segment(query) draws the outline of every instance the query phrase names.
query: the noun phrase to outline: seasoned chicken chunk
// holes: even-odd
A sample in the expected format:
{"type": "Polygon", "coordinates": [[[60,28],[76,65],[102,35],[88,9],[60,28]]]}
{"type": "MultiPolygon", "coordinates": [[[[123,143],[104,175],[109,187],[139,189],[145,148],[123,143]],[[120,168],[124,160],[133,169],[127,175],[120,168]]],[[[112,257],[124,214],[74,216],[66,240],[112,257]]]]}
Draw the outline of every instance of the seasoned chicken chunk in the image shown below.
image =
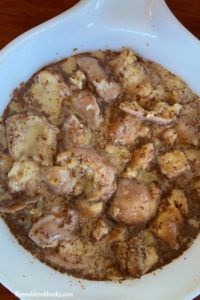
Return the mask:
{"type": "Polygon", "coordinates": [[[109,227],[106,221],[102,219],[98,219],[97,221],[93,223],[92,230],[92,237],[97,241],[98,241],[104,237],[104,236],[108,234],[109,230],[109,227]]]}
{"type": "Polygon", "coordinates": [[[22,162],[14,162],[14,163],[11,169],[8,174],[8,184],[12,192],[16,192],[25,191],[26,189],[26,185],[27,185],[29,181],[33,181],[37,180],[39,175],[40,175],[40,169],[38,165],[35,162],[31,161],[24,161],[22,162]]]}
{"type": "Polygon", "coordinates": [[[75,113],[81,118],[83,122],[87,124],[89,128],[94,129],[98,128],[101,124],[102,120],[102,118],[100,110],[96,97],[88,90],[83,90],[73,96],[73,108],[75,113]]]}
{"type": "Polygon", "coordinates": [[[190,166],[186,156],[184,153],[178,150],[176,150],[174,151],[165,153],[164,155],[158,156],[158,158],[157,159],[160,166],[161,172],[167,176],[169,178],[173,178],[178,176],[185,172],[190,170],[190,166]]]}
{"type": "Polygon", "coordinates": [[[159,199],[160,194],[159,189],[154,186],[152,190],[150,185],[149,187],[143,183],[139,183],[135,180],[123,179],[119,181],[118,188],[110,208],[110,214],[112,218],[118,222],[122,222],[126,224],[136,224],[145,223],[154,216],[157,210],[159,199]]]}
{"type": "Polygon", "coordinates": [[[121,272],[126,274],[128,272],[133,278],[139,277],[150,270],[158,261],[158,255],[154,243],[155,245],[152,235],[148,232],[141,232],[141,234],[137,237],[129,239],[127,243],[122,241],[114,243],[113,248],[121,272]]]}
{"type": "Polygon", "coordinates": [[[133,101],[131,102],[122,102],[120,105],[120,109],[125,112],[128,113],[133,116],[136,117],[142,121],[146,121],[158,123],[161,125],[167,125],[172,123],[176,121],[177,115],[179,115],[181,109],[181,105],[177,103],[171,106],[169,105],[165,102],[159,102],[155,105],[154,110],[149,111],[144,109],[137,101],[133,101]]]}
{"type": "Polygon", "coordinates": [[[62,136],[63,144],[65,149],[69,149],[71,147],[84,146],[88,146],[92,141],[92,135],[91,131],[84,126],[78,119],[76,116],[72,115],[70,115],[66,120],[63,125],[62,132],[62,136]]]}
{"type": "Polygon", "coordinates": [[[77,63],[80,69],[84,72],[85,72],[89,80],[94,86],[98,94],[105,102],[109,102],[114,99],[118,97],[121,92],[121,89],[119,84],[113,80],[109,78],[109,77],[106,72],[100,65],[97,59],[90,57],[85,57],[87,56],[83,57],[79,57],[77,60],[77,63]]]}
{"type": "Polygon", "coordinates": [[[58,166],[54,166],[52,167],[48,167],[44,172],[44,179],[47,184],[52,191],[59,195],[66,195],[70,194],[73,190],[74,186],[76,185],[77,179],[75,178],[70,170],[64,167],[58,166]]]}
{"type": "Polygon", "coordinates": [[[130,162],[127,167],[127,169],[124,173],[124,176],[130,178],[132,178],[137,177],[137,176],[139,172],[144,170],[148,167],[150,163],[154,158],[154,147],[153,143],[150,143],[143,145],[141,148],[134,150],[132,158],[130,162]]]}
{"type": "Polygon", "coordinates": [[[47,117],[49,121],[55,125],[59,125],[62,121],[61,116],[62,112],[63,102],[66,98],[66,97],[70,95],[70,91],[64,80],[61,75],[52,71],[45,69],[36,74],[33,78],[31,82],[30,88],[28,90],[24,95],[24,102],[28,105],[29,109],[33,109],[43,114],[47,117]]]}
{"type": "Polygon", "coordinates": [[[124,88],[127,88],[130,92],[134,91],[136,86],[145,78],[145,73],[143,64],[139,62],[133,51],[128,49],[124,49],[116,58],[112,59],[109,63],[110,67],[114,70],[115,74],[120,77],[124,88]]]}
{"type": "Polygon", "coordinates": [[[102,200],[107,201],[112,195],[116,189],[116,181],[115,183],[116,170],[114,166],[107,160],[101,156],[94,150],[92,148],[88,148],[79,148],[61,153],[57,158],[57,163],[62,166],[66,166],[75,172],[79,179],[80,184],[82,180],[85,190],[85,194],[90,201],[95,201],[102,200]]]}
{"type": "Polygon", "coordinates": [[[133,144],[136,139],[140,136],[141,122],[132,116],[128,115],[121,117],[120,119],[118,116],[118,118],[112,121],[110,125],[108,130],[109,134],[109,136],[112,140],[114,144],[119,145],[125,145],[129,146],[133,144]]]}
{"type": "Polygon", "coordinates": [[[47,215],[38,220],[36,223],[34,223],[30,231],[29,232],[29,238],[31,238],[40,248],[56,247],[60,241],[64,240],[68,241],[73,238],[72,237],[73,232],[77,229],[78,225],[78,217],[75,211],[73,210],[68,210],[67,214],[62,217],[57,217],[53,215],[47,215]]]}
{"type": "Polygon", "coordinates": [[[32,158],[34,160],[44,165],[51,165],[52,163],[53,156],[55,153],[57,145],[57,139],[58,129],[52,125],[44,118],[34,114],[24,113],[20,113],[14,115],[10,117],[6,120],[6,128],[8,144],[9,152],[12,158],[17,161],[24,161],[32,158]]]}

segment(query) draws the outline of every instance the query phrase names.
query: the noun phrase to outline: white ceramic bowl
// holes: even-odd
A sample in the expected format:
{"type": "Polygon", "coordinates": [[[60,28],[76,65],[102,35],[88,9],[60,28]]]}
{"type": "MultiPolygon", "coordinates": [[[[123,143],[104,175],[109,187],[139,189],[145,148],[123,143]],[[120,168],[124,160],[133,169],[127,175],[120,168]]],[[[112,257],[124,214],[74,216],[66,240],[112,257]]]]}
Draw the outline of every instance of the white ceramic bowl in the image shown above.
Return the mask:
{"type": "MultiPolygon", "coordinates": [[[[47,64],[72,54],[74,48],[78,48],[78,52],[96,49],[119,49],[123,46],[132,47],[142,55],[161,64],[184,79],[193,89],[196,93],[200,94],[200,42],[181,25],[172,14],[163,0],[83,0],[71,9],[55,18],[35,28],[24,34],[11,43],[0,52],[0,111],[2,112],[9,101],[11,92],[23,81],[27,80],[35,71],[47,64]]],[[[192,247],[181,256],[170,264],[152,274],[147,274],[138,280],[126,281],[122,283],[81,281],[55,271],[35,259],[17,243],[2,220],[0,220],[1,245],[0,250],[0,281],[13,292],[29,293],[28,299],[34,299],[34,292],[45,292],[70,293],[63,299],[109,300],[133,299],[140,300],[177,300],[190,299],[200,293],[200,236],[195,242],[192,247]]],[[[43,299],[42,295],[36,299],[43,299]]],[[[52,299],[56,299],[55,295],[52,299]]]]}

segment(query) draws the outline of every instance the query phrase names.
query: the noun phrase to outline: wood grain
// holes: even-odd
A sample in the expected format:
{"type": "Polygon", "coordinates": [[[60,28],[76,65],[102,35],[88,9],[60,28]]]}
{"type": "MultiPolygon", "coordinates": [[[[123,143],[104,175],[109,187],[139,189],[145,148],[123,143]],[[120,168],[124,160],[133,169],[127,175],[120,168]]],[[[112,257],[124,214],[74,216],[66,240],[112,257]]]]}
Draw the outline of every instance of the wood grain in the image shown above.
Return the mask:
{"type": "MultiPolygon", "coordinates": [[[[22,33],[35,26],[55,16],[69,8],[78,2],[78,0],[50,0],[46,1],[42,0],[0,0],[0,49],[3,47],[13,39],[22,33]]],[[[172,11],[177,17],[196,37],[200,38],[200,0],[166,0],[167,4],[168,4],[172,11]]],[[[5,288],[0,284],[0,300],[13,300],[17,298],[5,288]]],[[[196,300],[200,300],[199,296],[196,300]]]]}

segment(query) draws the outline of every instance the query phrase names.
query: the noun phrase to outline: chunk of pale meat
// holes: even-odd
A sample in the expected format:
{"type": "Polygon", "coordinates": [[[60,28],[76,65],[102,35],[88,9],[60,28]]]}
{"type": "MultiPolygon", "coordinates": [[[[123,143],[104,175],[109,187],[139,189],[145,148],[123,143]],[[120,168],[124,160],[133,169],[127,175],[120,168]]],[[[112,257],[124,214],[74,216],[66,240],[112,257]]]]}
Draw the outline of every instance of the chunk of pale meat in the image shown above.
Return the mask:
{"type": "Polygon", "coordinates": [[[30,159],[32,159],[44,165],[51,165],[52,163],[53,156],[55,153],[57,146],[57,139],[58,129],[52,125],[43,117],[34,114],[24,113],[20,113],[14,115],[10,117],[6,120],[6,127],[7,137],[9,152],[12,158],[17,161],[24,161],[30,159]]]}
{"type": "Polygon", "coordinates": [[[150,143],[143,145],[141,148],[137,149],[133,152],[133,155],[131,160],[127,167],[127,169],[124,173],[124,176],[130,178],[138,177],[137,176],[140,171],[142,171],[149,167],[150,162],[154,159],[154,145],[151,143],[150,143]]]}
{"type": "Polygon", "coordinates": [[[67,149],[71,147],[84,146],[86,146],[90,144],[92,140],[92,135],[91,131],[84,126],[78,119],[76,116],[72,115],[70,115],[64,123],[63,125],[62,132],[62,138],[65,149],[67,149]]]}
{"type": "Polygon", "coordinates": [[[119,84],[113,80],[109,78],[109,77],[105,71],[100,65],[97,59],[90,57],[80,57],[77,59],[77,63],[81,70],[85,72],[89,80],[94,86],[98,94],[105,102],[109,102],[114,99],[118,97],[121,92],[121,89],[119,84]]]}
{"type": "Polygon", "coordinates": [[[89,128],[95,129],[99,127],[102,121],[102,118],[100,110],[96,97],[88,90],[83,90],[73,96],[73,105],[74,113],[80,117],[84,123],[88,125],[89,128]]]}
{"type": "Polygon", "coordinates": [[[59,166],[48,167],[44,172],[44,179],[48,186],[55,194],[62,195],[68,195],[71,193],[72,193],[74,187],[75,187],[77,180],[72,174],[72,172],[67,168],[59,166]]]}
{"type": "Polygon", "coordinates": [[[79,238],[74,238],[73,240],[69,241],[61,241],[58,250],[56,254],[47,253],[46,255],[47,261],[49,261],[52,265],[52,263],[57,267],[64,268],[68,270],[88,270],[89,264],[94,263],[94,255],[98,253],[94,253],[94,249],[93,245],[89,242],[87,243],[83,243],[83,241],[79,238]]]}
{"type": "Polygon", "coordinates": [[[90,180],[92,184],[92,188],[89,193],[85,192],[87,193],[89,198],[96,201],[100,199],[105,200],[109,199],[116,189],[116,181],[115,183],[116,170],[114,166],[107,160],[96,152],[93,148],[79,148],[62,153],[57,157],[57,161],[59,165],[67,166],[78,173],[78,176],[83,177],[88,179],[87,182],[88,184],[90,180]]]}
{"type": "Polygon", "coordinates": [[[177,103],[171,106],[169,105],[165,102],[159,102],[155,105],[154,110],[149,111],[144,109],[137,101],[133,101],[131,102],[122,102],[119,107],[123,111],[130,114],[139,119],[143,121],[146,121],[158,123],[161,125],[167,125],[172,123],[175,122],[177,117],[180,112],[181,108],[181,105],[177,103]]]}
{"type": "Polygon", "coordinates": [[[44,114],[49,120],[49,121],[55,125],[60,125],[61,121],[62,121],[61,117],[63,105],[63,101],[70,95],[70,91],[64,80],[61,75],[55,72],[46,69],[41,71],[35,75],[32,79],[31,85],[28,90],[24,95],[24,100],[27,105],[29,109],[33,109],[39,112],[44,114]]]}
{"type": "Polygon", "coordinates": [[[29,236],[38,246],[42,248],[55,247],[58,245],[59,241],[65,240],[67,241],[71,239],[74,232],[77,228],[78,224],[78,217],[75,211],[70,209],[66,215],[66,216],[61,217],[57,217],[53,215],[49,215],[45,216],[40,219],[35,223],[33,225],[30,231],[29,232],[29,236]]]}
{"type": "Polygon", "coordinates": [[[143,183],[139,183],[135,180],[122,179],[119,182],[117,191],[110,208],[110,214],[113,219],[119,222],[122,222],[128,224],[136,224],[145,223],[152,218],[155,214],[157,210],[159,201],[159,190],[158,188],[152,192],[150,187],[143,183]]]}
{"type": "Polygon", "coordinates": [[[174,151],[165,153],[164,155],[158,156],[158,158],[157,159],[162,173],[166,175],[169,178],[174,178],[180,175],[185,172],[190,170],[190,166],[187,158],[185,154],[182,152],[178,150],[176,150],[174,151]]]}
{"type": "Polygon", "coordinates": [[[33,182],[38,180],[40,175],[40,169],[38,165],[35,162],[31,161],[26,161],[22,162],[14,162],[12,167],[8,174],[8,184],[12,192],[17,193],[15,192],[20,192],[25,191],[27,186],[30,182],[31,181],[33,182]]]}
{"type": "Polygon", "coordinates": [[[141,122],[137,120],[138,119],[133,117],[133,116],[128,115],[121,118],[118,118],[112,121],[110,125],[108,130],[109,134],[109,136],[112,140],[114,144],[118,145],[125,145],[129,146],[133,144],[134,142],[140,135],[141,122]]]}

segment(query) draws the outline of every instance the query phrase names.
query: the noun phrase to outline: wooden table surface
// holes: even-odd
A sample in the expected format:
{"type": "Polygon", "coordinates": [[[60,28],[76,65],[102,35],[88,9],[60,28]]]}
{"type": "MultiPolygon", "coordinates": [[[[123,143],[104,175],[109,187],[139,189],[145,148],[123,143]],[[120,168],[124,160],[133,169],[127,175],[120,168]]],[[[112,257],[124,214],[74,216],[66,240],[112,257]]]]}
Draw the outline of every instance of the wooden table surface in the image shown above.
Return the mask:
{"type": "MultiPolygon", "coordinates": [[[[0,0],[0,49],[17,36],[31,28],[55,16],[69,8],[79,1],[77,0],[7,0],[0,0]]],[[[166,0],[167,4],[168,4],[172,11],[183,24],[195,35],[200,39],[200,0],[166,0]]],[[[0,300],[10,300],[17,299],[7,289],[0,285],[0,300]]],[[[200,300],[200,297],[197,299],[200,300]]]]}

